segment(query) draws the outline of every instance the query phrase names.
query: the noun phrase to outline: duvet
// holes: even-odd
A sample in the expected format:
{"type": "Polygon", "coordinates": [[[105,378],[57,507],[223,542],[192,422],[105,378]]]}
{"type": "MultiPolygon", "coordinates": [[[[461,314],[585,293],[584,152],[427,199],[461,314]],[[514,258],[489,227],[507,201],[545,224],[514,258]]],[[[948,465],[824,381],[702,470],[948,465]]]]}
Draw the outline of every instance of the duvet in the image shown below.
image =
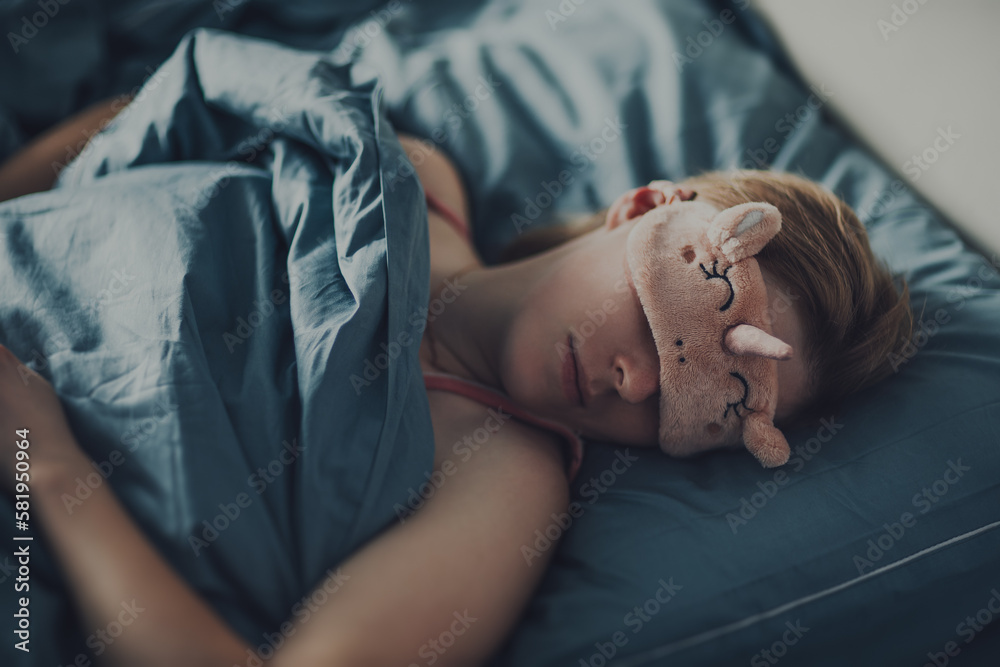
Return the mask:
{"type": "MultiPolygon", "coordinates": [[[[56,189],[0,205],[0,341],[53,382],[81,444],[94,460],[94,471],[62,499],[68,512],[77,511],[97,485],[108,483],[169,562],[254,646],[265,643],[264,630],[306,620],[316,604],[307,596],[330,569],[395,518],[393,509],[433,464],[433,436],[415,345],[387,345],[387,341],[420,340],[420,313],[427,306],[429,267],[426,209],[416,176],[388,173],[405,157],[381,109],[381,87],[373,80],[360,80],[322,56],[218,32],[198,31],[188,36],[116,119],[64,172],[56,189]]],[[[75,627],[59,570],[39,539],[30,543],[30,656],[4,641],[2,664],[61,664],[102,652],[108,633],[75,627]]],[[[12,586],[4,585],[5,609],[14,609],[12,586]]]]}

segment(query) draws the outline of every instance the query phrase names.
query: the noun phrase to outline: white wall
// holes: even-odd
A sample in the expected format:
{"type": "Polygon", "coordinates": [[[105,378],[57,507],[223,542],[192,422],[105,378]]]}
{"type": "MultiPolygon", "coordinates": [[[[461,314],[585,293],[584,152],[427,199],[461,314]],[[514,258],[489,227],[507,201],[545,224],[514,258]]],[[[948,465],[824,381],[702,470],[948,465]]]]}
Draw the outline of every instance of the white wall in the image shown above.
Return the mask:
{"type": "Polygon", "coordinates": [[[750,6],[761,14],[776,33],[802,76],[811,83],[825,85],[832,93],[829,104],[835,115],[910,186],[916,189],[987,254],[1000,253],[1000,99],[1000,0],[752,0],[750,6]],[[934,161],[921,167],[912,158],[926,152],[934,161]],[[950,129],[953,143],[937,138],[950,129]]]}

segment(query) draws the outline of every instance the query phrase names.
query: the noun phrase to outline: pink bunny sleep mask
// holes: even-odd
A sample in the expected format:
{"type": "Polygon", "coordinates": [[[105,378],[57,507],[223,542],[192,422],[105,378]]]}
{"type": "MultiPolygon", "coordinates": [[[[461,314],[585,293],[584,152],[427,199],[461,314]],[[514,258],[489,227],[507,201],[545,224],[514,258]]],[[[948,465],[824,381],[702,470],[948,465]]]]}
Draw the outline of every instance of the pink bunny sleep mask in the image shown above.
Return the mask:
{"type": "Polygon", "coordinates": [[[782,227],[779,209],[767,203],[746,203],[720,211],[704,202],[670,203],[647,211],[629,232],[626,243],[626,259],[633,284],[651,328],[660,360],[660,410],[659,447],[669,455],[683,457],[714,448],[738,445],[741,438],[747,449],[766,467],[782,466],[790,456],[789,444],[773,423],[777,401],[777,360],[792,358],[792,347],[773,336],[767,313],[767,290],[755,256],[782,227]]]}

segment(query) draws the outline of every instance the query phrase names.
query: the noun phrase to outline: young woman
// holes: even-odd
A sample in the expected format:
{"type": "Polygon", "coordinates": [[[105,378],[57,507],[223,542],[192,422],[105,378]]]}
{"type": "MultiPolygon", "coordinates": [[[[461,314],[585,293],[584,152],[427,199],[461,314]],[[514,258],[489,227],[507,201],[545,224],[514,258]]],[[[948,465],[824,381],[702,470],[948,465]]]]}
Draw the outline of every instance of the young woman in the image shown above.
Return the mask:
{"type": "MultiPolygon", "coordinates": [[[[634,289],[617,289],[625,280],[624,243],[630,229],[649,211],[697,198],[721,209],[751,200],[768,202],[780,209],[784,227],[758,256],[770,301],[791,307],[775,307],[774,335],[798,350],[793,360],[779,363],[778,424],[806,418],[888,374],[887,355],[908,339],[911,324],[906,289],[898,293],[888,272],[872,255],[863,227],[845,204],[818,186],[794,176],[763,172],[702,175],[675,185],[661,180],[625,193],[605,212],[557,239],[552,232],[522,237],[511,252],[540,251],[497,266],[484,266],[470,240],[468,204],[459,174],[440,152],[414,138],[402,138],[406,151],[424,156],[417,171],[429,200],[431,300],[451,289],[451,302],[425,331],[419,352],[426,379],[436,445],[435,468],[445,464],[450,445],[483,425],[495,400],[521,412],[498,427],[486,446],[461,466],[409,521],[390,527],[336,568],[345,581],[304,627],[288,634],[269,662],[280,667],[325,665],[350,667],[428,664],[427,644],[449,630],[456,641],[433,655],[436,665],[470,665],[484,662],[508,634],[543,573],[552,549],[527,565],[519,549],[569,505],[569,487],[564,452],[577,456],[575,434],[637,447],[657,444],[659,366],[655,344],[634,289]],[[609,316],[585,339],[573,332],[598,308],[609,316]],[[575,389],[564,382],[566,346],[575,358],[575,389]]],[[[73,437],[52,387],[0,346],[0,453],[4,487],[12,491],[19,445],[11,439],[18,430],[29,429],[33,513],[65,571],[85,627],[104,627],[119,615],[123,599],[144,609],[100,658],[109,665],[258,665],[254,651],[161,559],[105,484],[71,516],[59,497],[90,471],[89,459],[73,437]]],[[[0,178],[53,163],[83,129],[113,112],[97,109],[56,129],[0,169],[0,178]]],[[[6,190],[7,198],[52,185],[51,179],[32,175],[6,190]]]]}

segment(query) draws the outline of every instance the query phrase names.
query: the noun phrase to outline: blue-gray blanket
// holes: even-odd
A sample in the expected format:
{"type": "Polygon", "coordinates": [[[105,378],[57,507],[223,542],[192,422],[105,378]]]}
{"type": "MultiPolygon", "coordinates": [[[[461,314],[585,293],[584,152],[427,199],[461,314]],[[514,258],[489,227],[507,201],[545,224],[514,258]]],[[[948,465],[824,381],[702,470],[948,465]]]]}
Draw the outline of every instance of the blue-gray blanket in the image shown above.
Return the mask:
{"type": "MultiPolygon", "coordinates": [[[[426,209],[416,177],[397,177],[389,190],[386,169],[398,165],[402,150],[382,112],[382,88],[374,82],[352,82],[349,71],[317,56],[221,33],[189,36],[118,119],[64,173],[58,189],[0,207],[0,341],[52,380],[80,442],[96,463],[94,473],[63,501],[71,514],[86,502],[94,486],[109,483],[166,558],[241,632],[250,638],[289,619],[298,600],[338,563],[394,518],[393,504],[433,463],[433,438],[416,351],[380,342],[420,338],[421,304],[427,304],[429,268],[426,209]]],[[[66,598],[41,542],[32,544],[30,604],[32,665],[68,663],[86,644],[97,652],[101,637],[67,633],[66,598]]]]}
{"type": "MultiPolygon", "coordinates": [[[[0,7],[4,32],[31,34],[21,17],[47,23],[17,48],[0,49],[0,155],[73,110],[113,93],[138,91],[141,98],[51,192],[0,205],[0,235],[8,259],[0,267],[0,339],[52,379],[85,446],[148,535],[205,599],[255,647],[289,618],[317,579],[394,516],[432,462],[427,407],[412,347],[391,347],[426,305],[427,249],[420,191],[378,110],[379,92],[392,127],[428,138],[455,159],[470,194],[476,244],[488,261],[522,231],[608,204],[624,190],[657,178],[681,179],[707,168],[768,167],[800,173],[835,191],[860,214],[877,253],[908,278],[920,325],[889,379],[851,398],[838,418],[787,432],[794,456],[782,470],[764,470],[746,453],[721,452],[682,462],[648,450],[623,471],[617,449],[591,443],[573,491],[578,510],[535,597],[493,664],[520,667],[627,665],[794,665],[997,664],[1000,626],[1000,260],[973,252],[911,188],[911,183],[875,160],[825,113],[834,90],[800,83],[747,3],[698,0],[440,0],[390,3],[267,0],[55,2],[59,13],[38,19],[38,0],[0,7]],[[199,33],[158,70],[186,31],[200,25],[326,51],[323,58],[237,37],[199,33]]],[[[46,667],[73,662],[97,628],[79,627],[58,569],[38,541],[32,564],[33,654],[12,649],[13,547],[0,557],[1,663],[46,667]]],[[[931,144],[932,137],[913,137],[914,153],[931,144]]]]}

